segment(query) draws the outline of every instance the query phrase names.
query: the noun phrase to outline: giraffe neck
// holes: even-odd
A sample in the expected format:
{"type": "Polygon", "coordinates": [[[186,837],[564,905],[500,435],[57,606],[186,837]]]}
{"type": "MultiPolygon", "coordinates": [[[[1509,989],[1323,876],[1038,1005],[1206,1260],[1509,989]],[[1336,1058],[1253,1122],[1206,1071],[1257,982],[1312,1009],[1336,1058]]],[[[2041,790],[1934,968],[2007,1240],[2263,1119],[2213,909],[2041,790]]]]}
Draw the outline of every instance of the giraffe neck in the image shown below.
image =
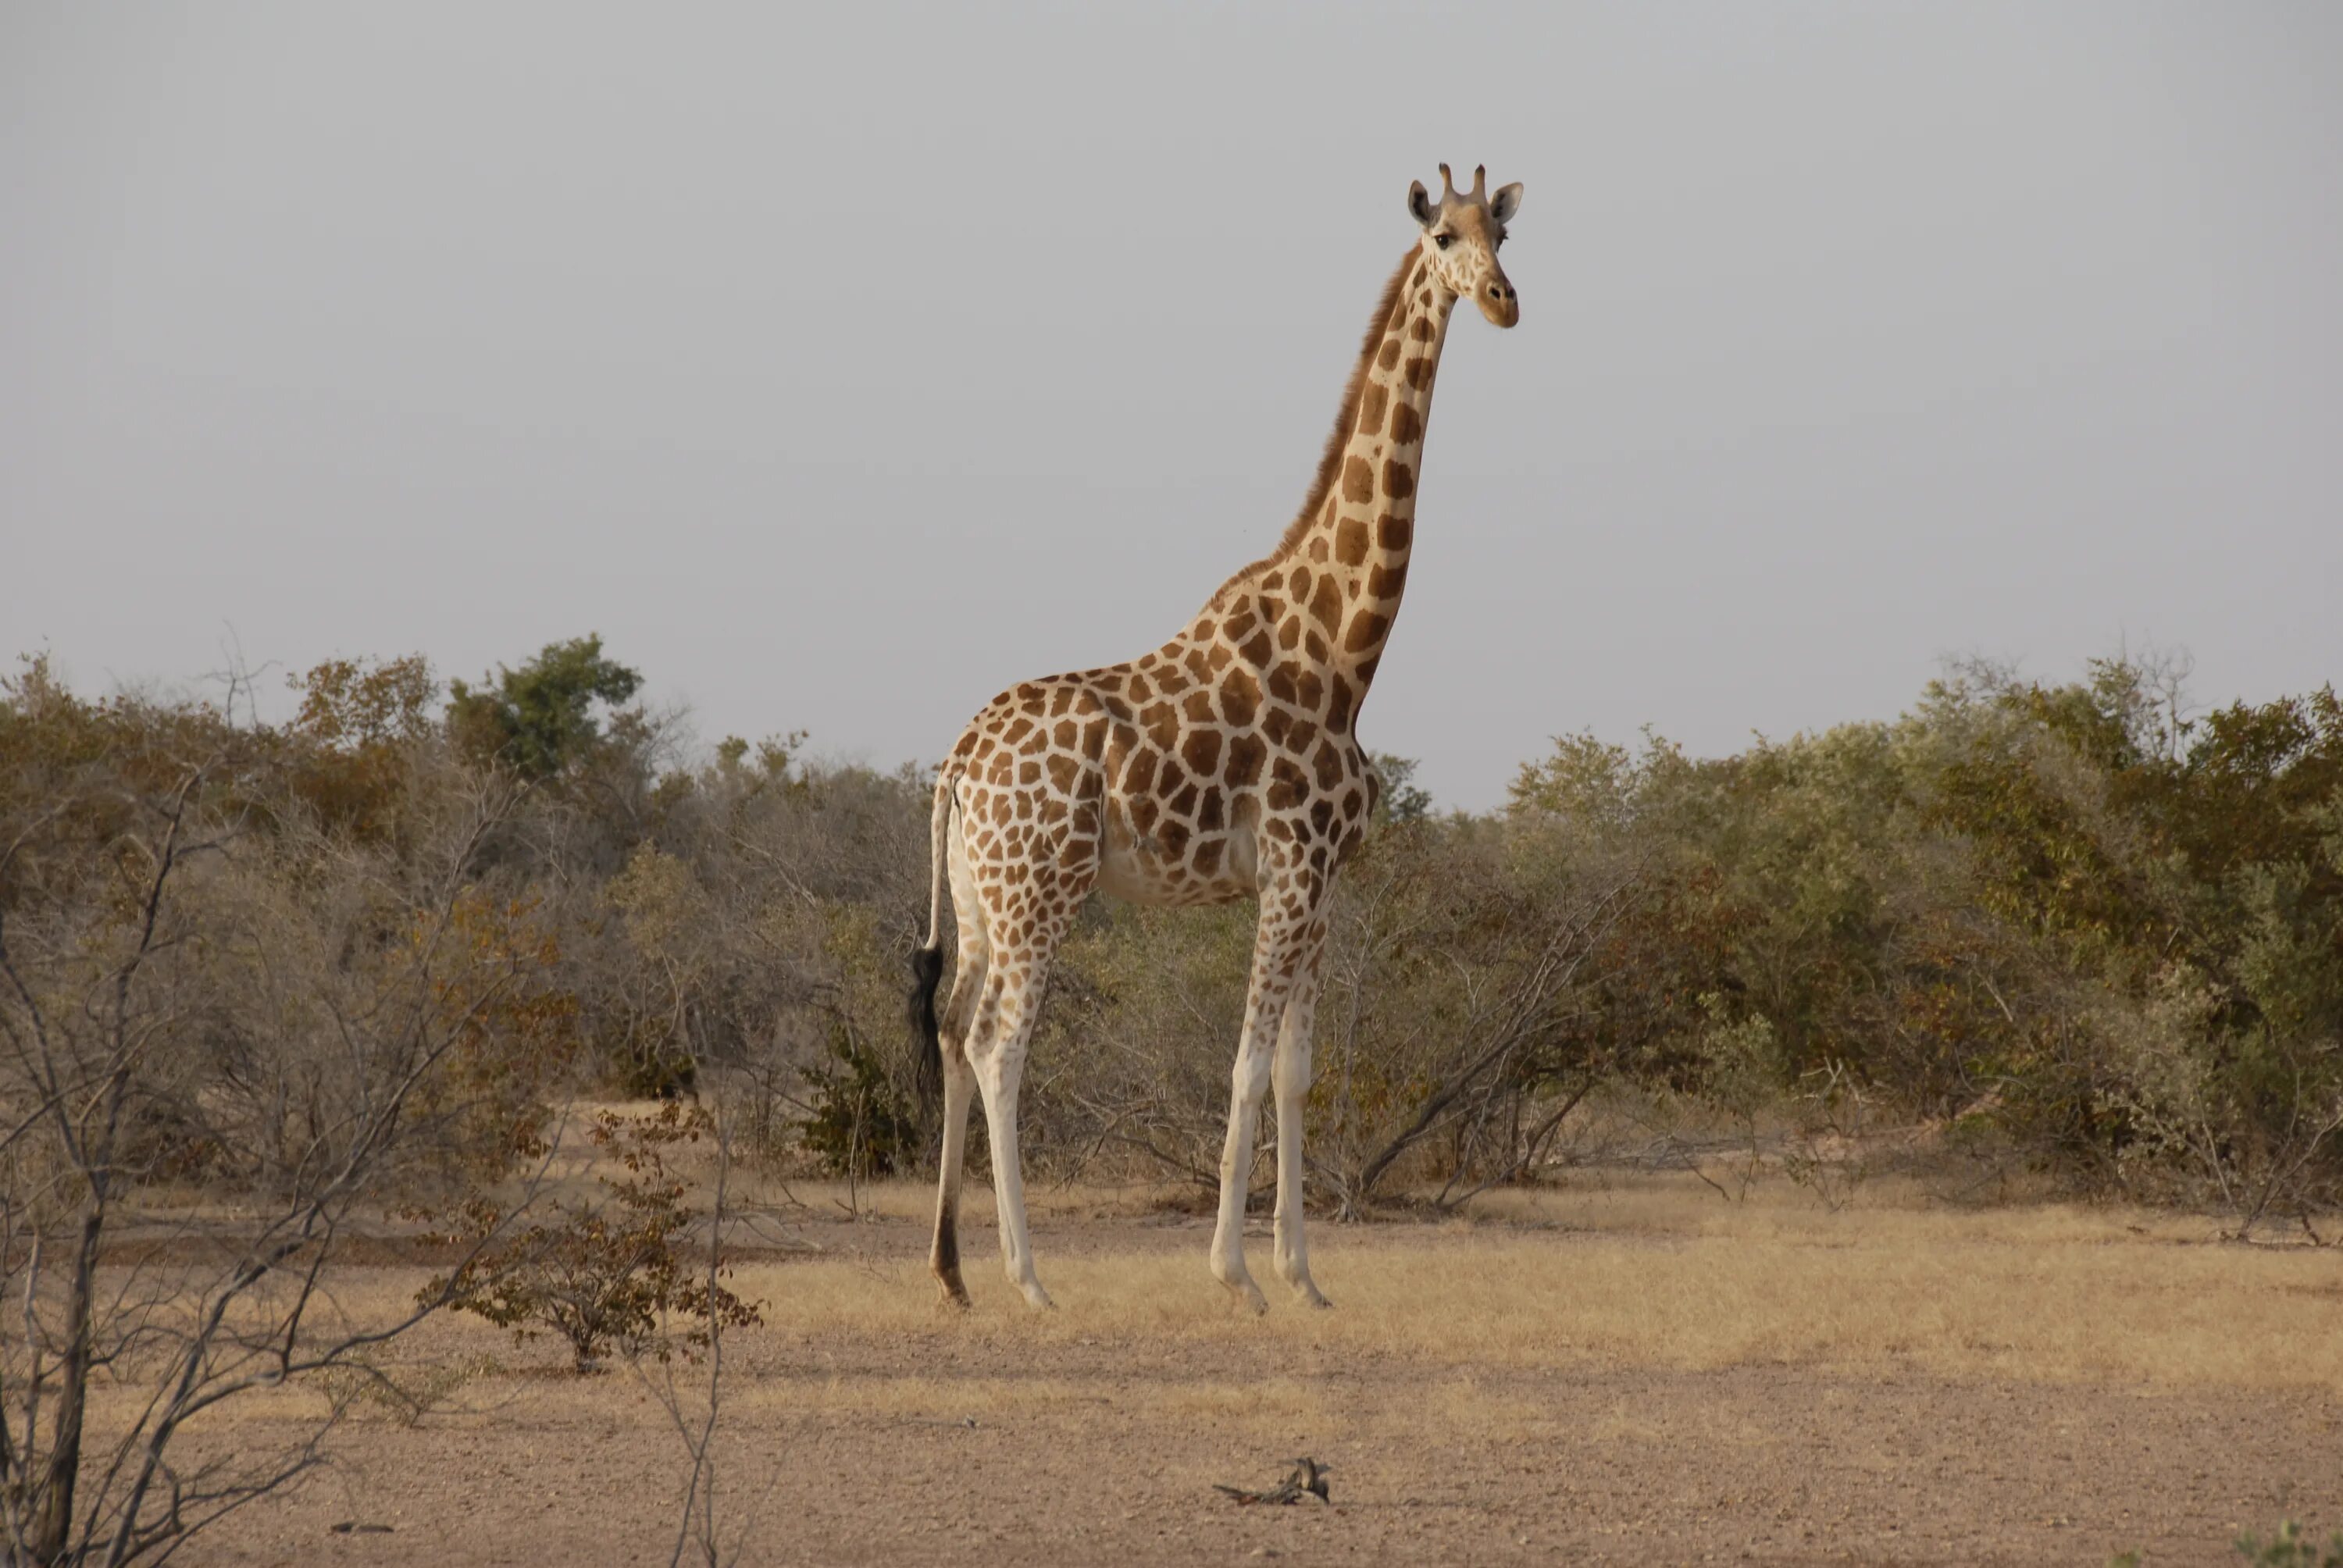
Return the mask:
{"type": "Polygon", "coordinates": [[[1311,495],[1273,554],[1232,578],[1176,643],[1210,638],[1214,630],[1235,645],[1242,661],[1262,671],[1273,696],[1290,689],[1330,694],[1329,728],[1347,731],[1375,673],[1402,598],[1412,545],[1417,480],[1438,364],[1455,297],[1443,286],[1418,248],[1409,252],[1390,281],[1369,330],[1311,495]]]}
{"type": "Polygon", "coordinates": [[[1416,492],[1437,369],[1456,297],[1441,283],[1418,249],[1404,258],[1387,294],[1379,331],[1372,326],[1355,373],[1339,464],[1318,507],[1292,529],[1280,553],[1289,560],[1288,588],[1296,587],[1294,566],[1312,568],[1309,599],[1314,606],[1331,577],[1342,599],[1341,636],[1329,646],[1328,665],[1349,678],[1362,698],[1374,675],[1401,603],[1412,546],[1416,492]]]}

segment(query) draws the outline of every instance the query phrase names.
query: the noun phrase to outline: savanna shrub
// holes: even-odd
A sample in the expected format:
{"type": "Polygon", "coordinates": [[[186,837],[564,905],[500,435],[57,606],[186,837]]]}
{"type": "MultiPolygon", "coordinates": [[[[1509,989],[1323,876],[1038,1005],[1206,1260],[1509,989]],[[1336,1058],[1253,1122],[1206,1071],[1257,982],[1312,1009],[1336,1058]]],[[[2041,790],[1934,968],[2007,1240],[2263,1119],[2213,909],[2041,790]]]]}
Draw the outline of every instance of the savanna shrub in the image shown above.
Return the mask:
{"type": "MultiPolygon", "coordinates": [[[[706,1348],[716,1328],[759,1325],[761,1312],[709,1276],[703,1259],[680,1247],[696,1217],[685,1201],[687,1186],[669,1171],[663,1151],[696,1141],[712,1131],[707,1112],[669,1101],[652,1118],[634,1121],[605,1110],[588,1133],[595,1147],[612,1152],[626,1175],[597,1174],[603,1196],[589,1202],[550,1201],[546,1218],[522,1227],[508,1227],[505,1239],[473,1253],[454,1273],[428,1282],[417,1299],[435,1300],[444,1292],[451,1306],[514,1331],[519,1342],[549,1329],[569,1343],[578,1372],[593,1372],[608,1349],[666,1360],[679,1342],[689,1352],[706,1348]],[[669,1331],[677,1319],[689,1324],[679,1336],[669,1331]]],[[[484,1197],[465,1203],[447,1239],[469,1244],[493,1234],[506,1217],[484,1197]]],[[[713,1273],[729,1274],[719,1252],[713,1273]]]]}

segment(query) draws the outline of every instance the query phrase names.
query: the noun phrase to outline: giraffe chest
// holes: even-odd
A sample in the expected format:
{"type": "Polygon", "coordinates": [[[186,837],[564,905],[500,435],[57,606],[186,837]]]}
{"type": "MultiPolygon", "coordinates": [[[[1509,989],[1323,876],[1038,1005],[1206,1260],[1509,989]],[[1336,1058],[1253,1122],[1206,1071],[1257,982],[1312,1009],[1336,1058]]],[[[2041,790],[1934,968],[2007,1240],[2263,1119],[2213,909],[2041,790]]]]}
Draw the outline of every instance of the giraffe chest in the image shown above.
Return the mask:
{"type": "Polygon", "coordinates": [[[1353,700],[1338,683],[1274,648],[1259,663],[1233,652],[1220,680],[1191,679],[1212,671],[1207,655],[1055,678],[1005,692],[977,717],[954,753],[965,769],[962,799],[972,863],[981,876],[1014,879],[1022,862],[1045,859],[1079,891],[1093,887],[1131,902],[1185,905],[1236,901],[1305,868],[1323,878],[1359,843],[1371,798],[1367,760],[1347,724],[1353,700]]]}
{"type": "Polygon", "coordinates": [[[1325,873],[1353,846],[1365,816],[1367,765],[1364,755],[1348,735],[1332,736],[1275,721],[1284,716],[1273,710],[1261,729],[1214,735],[1212,747],[1161,745],[1138,727],[1119,728],[1109,747],[1100,887],[1115,897],[1153,904],[1211,904],[1252,897],[1282,867],[1306,862],[1325,873]]]}

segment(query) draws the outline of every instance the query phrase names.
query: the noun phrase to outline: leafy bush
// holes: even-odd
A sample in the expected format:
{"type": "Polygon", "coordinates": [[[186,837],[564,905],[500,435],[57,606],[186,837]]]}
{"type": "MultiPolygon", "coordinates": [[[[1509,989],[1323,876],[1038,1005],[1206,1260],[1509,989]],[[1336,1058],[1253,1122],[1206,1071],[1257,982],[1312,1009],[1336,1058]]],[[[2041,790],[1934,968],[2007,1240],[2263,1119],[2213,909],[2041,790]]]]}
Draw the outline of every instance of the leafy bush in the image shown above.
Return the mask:
{"type": "Polygon", "coordinates": [[[2292,1520],[2283,1521],[2267,1542],[2250,1533],[2240,1536],[2236,1544],[2237,1552],[2258,1568],[2343,1568],[2343,1531],[2334,1533],[2324,1550],[2292,1520]]]}
{"type": "Polygon", "coordinates": [[[668,1170],[665,1151],[698,1141],[711,1127],[706,1112],[669,1101],[649,1120],[629,1120],[608,1110],[598,1114],[588,1135],[594,1147],[610,1152],[627,1174],[595,1176],[603,1194],[594,1201],[551,1201],[547,1219],[515,1226],[484,1197],[468,1201],[446,1240],[471,1245],[503,1230],[503,1239],[478,1251],[451,1276],[433,1280],[420,1293],[513,1330],[519,1342],[548,1329],[569,1343],[578,1372],[592,1372],[608,1349],[666,1360],[676,1345],[669,1326],[678,1319],[689,1324],[679,1337],[687,1351],[706,1347],[711,1326],[738,1327],[761,1323],[761,1312],[717,1281],[729,1271],[719,1254],[710,1267],[679,1248],[696,1221],[683,1201],[689,1187],[668,1170]]]}
{"type": "Polygon", "coordinates": [[[549,645],[518,669],[500,668],[494,680],[475,688],[461,680],[451,682],[447,727],[461,749],[476,762],[508,767],[525,779],[551,779],[592,752],[604,739],[593,706],[622,704],[641,687],[640,674],[604,657],[598,635],[549,645]]]}
{"type": "MultiPolygon", "coordinates": [[[[1541,1170],[1589,1084],[1729,1114],[1770,1171],[1785,1135],[1822,1150],[1799,1169],[1825,1181],[1849,1115],[1932,1122],[1999,1169],[2026,1164],[2070,1187],[2222,1208],[2242,1231],[2343,1201],[2343,707],[2331,689],[2192,715],[2173,664],[2117,658],[2056,685],[1975,662],[1952,668],[1894,722],[1850,724],[1702,760],[1654,737],[1632,749],[1575,735],[1523,769],[1502,811],[1437,813],[1402,759],[1378,758],[1379,820],[1335,890],[1308,1117],[1318,1187],[1348,1209],[1427,1186],[1446,1200],[1541,1170]]],[[[476,1181],[532,1148],[544,1105],[567,1090],[742,1095],[747,1133],[765,1156],[861,1176],[918,1163],[914,1058],[900,1020],[900,962],[926,923],[929,777],[805,763],[795,735],[677,766],[671,727],[633,704],[640,678],[589,636],[444,692],[423,658],[330,661],[297,678],[300,714],[279,728],[242,722],[205,703],[75,697],[41,659],[0,686],[0,817],[32,825],[0,890],[0,918],[95,932],[119,926],[141,800],[206,757],[198,815],[236,825],[237,851],[184,887],[232,916],[173,1028],[169,1081],[134,1109],[140,1168],[158,1180],[265,1183],[357,1091],[335,1050],[348,1002],[431,970],[433,1021],[464,1036],[415,1099],[440,1149],[400,1169],[476,1181]],[[454,879],[455,903],[419,925],[413,890],[454,879]]],[[[1163,911],[1095,903],[1057,954],[1022,1101],[1027,1159],[1059,1174],[1117,1160],[1214,1182],[1252,940],[1251,907],[1163,911]]]]}
{"type": "Polygon", "coordinates": [[[807,1069],[814,1110],[802,1124],[802,1142],[830,1173],[860,1179],[895,1174],[910,1170],[918,1159],[921,1140],[916,1119],[872,1051],[860,1045],[842,1024],[830,1031],[829,1050],[835,1066],[807,1069]]]}

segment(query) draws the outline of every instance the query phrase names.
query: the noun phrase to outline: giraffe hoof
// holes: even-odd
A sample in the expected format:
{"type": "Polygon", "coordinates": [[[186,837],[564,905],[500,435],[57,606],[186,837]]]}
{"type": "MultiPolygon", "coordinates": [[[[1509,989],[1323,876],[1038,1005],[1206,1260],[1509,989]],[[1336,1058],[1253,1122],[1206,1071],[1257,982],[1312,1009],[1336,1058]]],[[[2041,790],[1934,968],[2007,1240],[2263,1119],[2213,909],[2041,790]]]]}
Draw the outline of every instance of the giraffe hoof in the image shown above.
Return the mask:
{"type": "Polygon", "coordinates": [[[949,1265],[930,1265],[940,1291],[941,1304],[964,1310],[971,1307],[971,1301],[958,1266],[956,1262],[949,1265]]]}
{"type": "Polygon", "coordinates": [[[1304,1280],[1295,1287],[1295,1294],[1303,1304],[1314,1310],[1331,1310],[1333,1304],[1312,1282],[1304,1280]]]}
{"type": "Polygon", "coordinates": [[[971,1311],[972,1302],[965,1288],[956,1283],[940,1285],[939,1306],[960,1312],[971,1311]]]}
{"type": "Polygon", "coordinates": [[[1022,1288],[1029,1307],[1036,1311],[1056,1311],[1056,1304],[1044,1289],[1037,1283],[1022,1288]]]}
{"type": "Polygon", "coordinates": [[[1249,1278],[1228,1285],[1234,1304],[1256,1316],[1265,1315],[1268,1310],[1267,1300],[1258,1287],[1249,1278]]]}

